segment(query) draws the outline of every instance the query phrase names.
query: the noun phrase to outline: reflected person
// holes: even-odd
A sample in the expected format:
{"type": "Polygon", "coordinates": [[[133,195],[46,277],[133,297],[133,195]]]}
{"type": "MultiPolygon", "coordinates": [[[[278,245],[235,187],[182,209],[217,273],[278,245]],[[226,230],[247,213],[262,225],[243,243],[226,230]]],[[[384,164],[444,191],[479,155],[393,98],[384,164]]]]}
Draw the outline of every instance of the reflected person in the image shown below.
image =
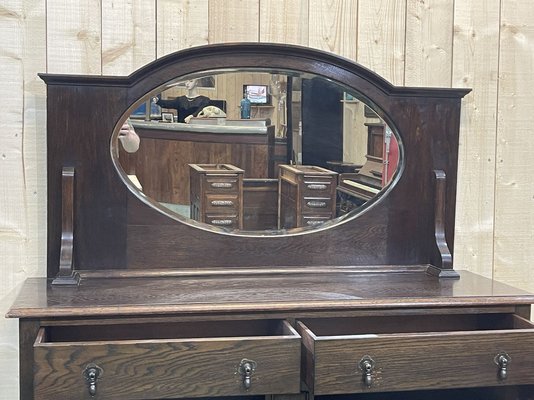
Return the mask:
{"type": "Polygon", "coordinates": [[[210,97],[199,95],[198,90],[199,79],[185,81],[185,86],[187,91],[186,95],[176,97],[175,99],[171,99],[165,100],[157,98],[156,104],[164,108],[177,109],[177,122],[188,123],[191,118],[197,116],[202,109],[210,104],[210,97]]]}

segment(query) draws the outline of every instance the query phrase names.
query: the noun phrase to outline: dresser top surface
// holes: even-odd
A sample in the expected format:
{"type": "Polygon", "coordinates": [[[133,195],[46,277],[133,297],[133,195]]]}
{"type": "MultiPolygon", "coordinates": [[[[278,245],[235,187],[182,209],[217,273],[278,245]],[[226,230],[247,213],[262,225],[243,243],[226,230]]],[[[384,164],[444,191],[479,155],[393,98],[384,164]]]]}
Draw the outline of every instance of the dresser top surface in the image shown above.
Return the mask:
{"type": "Polygon", "coordinates": [[[226,275],[147,277],[132,278],[110,277],[84,277],[79,287],[52,287],[45,278],[29,278],[23,285],[15,303],[8,313],[8,317],[19,318],[115,316],[182,314],[289,313],[397,308],[514,305],[534,303],[534,295],[499,282],[465,271],[460,271],[460,279],[439,279],[421,270],[393,273],[353,272],[349,270],[340,272],[306,273],[285,272],[259,276],[248,273],[230,273],[226,275]]]}

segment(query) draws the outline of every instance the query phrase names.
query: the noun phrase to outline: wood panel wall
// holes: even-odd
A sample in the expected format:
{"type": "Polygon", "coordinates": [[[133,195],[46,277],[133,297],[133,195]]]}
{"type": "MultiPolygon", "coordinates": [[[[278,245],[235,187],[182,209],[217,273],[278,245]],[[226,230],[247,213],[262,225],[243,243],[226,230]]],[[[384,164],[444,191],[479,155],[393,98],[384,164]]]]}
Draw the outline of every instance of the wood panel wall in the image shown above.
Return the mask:
{"type": "MultiPolygon", "coordinates": [[[[7,0],[0,5],[0,107],[2,111],[0,143],[0,253],[2,257],[2,272],[0,280],[0,315],[6,312],[23,280],[30,276],[44,276],[46,195],[45,86],[36,76],[37,72],[122,75],[130,73],[144,64],[176,50],[209,43],[240,41],[270,41],[305,45],[336,53],[355,60],[376,71],[395,84],[447,87],[470,87],[474,90],[465,100],[462,114],[455,259],[456,268],[470,270],[534,291],[534,253],[530,249],[534,239],[534,142],[532,138],[534,90],[534,8],[529,0],[225,0],[7,0]]],[[[0,399],[17,399],[17,321],[0,319],[0,399]]]]}

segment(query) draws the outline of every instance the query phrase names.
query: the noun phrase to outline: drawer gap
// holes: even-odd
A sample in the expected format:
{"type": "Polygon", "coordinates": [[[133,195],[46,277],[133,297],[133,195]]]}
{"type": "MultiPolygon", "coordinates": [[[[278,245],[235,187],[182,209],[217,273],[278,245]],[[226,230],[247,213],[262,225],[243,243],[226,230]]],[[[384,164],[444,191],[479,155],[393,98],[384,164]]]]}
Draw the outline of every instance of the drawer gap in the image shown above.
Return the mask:
{"type": "Polygon", "coordinates": [[[213,322],[209,321],[180,323],[126,324],[113,324],[93,326],[48,326],[44,331],[41,340],[48,343],[63,342],[80,342],[122,340],[148,340],[171,339],[206,338],[245,337],[262,337],[293,336],[297,335],[287,322],[280,320],[260,320],[256,321],[221,321],[213,322]]]}
{"type": "Polygon", "coordinates": [[[430,315],[422,316],[418,315],[392,316],[372,316],[345,318],[317,319],[304,319],[300,321],[317,336],[333,336],[367,334],[412,333],[433,332],[470,331],[504,330],[517,329],[530,329],[534,328],[530,322],[516,315],[506,313],[502,314],[468,314],[446,315],[430,315]]]}

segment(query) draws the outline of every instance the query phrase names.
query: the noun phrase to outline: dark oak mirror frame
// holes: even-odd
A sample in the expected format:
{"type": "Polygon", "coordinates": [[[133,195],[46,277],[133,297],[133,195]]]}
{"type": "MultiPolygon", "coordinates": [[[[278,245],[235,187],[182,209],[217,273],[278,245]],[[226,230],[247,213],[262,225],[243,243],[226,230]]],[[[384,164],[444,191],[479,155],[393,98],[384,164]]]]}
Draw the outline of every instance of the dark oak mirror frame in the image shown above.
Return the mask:
{"type": "Polygon", "coordinates": [[[268,267],[278,269],[346,266],[376,269],[421,269],[441,277],[457,277],[452,262],[454,231],[458,144],[461,100],[470,90],[395,87],[368,69],[332,54],[304,47],[254,43],[213,45],[189,49],[169,55],[151,63],[127,77],[113,77],[40,74],[47,85],[48,140],[48,276],[58,283],[77,283],[76,271],[121,276],[125,274],[140,275],[171,270],[268,267]],[[168,218],[133,195],[118,174],[110,153],[110,140],[135,102],[178,76],[186,76],[206,70],[240,67],[303,71],[333,80],[364,94],[384,114],[379,116],[400,135],[404,151],[404,165],[399,180],[384,197],[356,217],[341,224],[302,235],[263,237],[231,236],[200,229],[168,218]],[[75,178],[62,178],[62,170],[74,171],[75,178]],[[63,205],[57,195],[63,192],[63,205]]]}

